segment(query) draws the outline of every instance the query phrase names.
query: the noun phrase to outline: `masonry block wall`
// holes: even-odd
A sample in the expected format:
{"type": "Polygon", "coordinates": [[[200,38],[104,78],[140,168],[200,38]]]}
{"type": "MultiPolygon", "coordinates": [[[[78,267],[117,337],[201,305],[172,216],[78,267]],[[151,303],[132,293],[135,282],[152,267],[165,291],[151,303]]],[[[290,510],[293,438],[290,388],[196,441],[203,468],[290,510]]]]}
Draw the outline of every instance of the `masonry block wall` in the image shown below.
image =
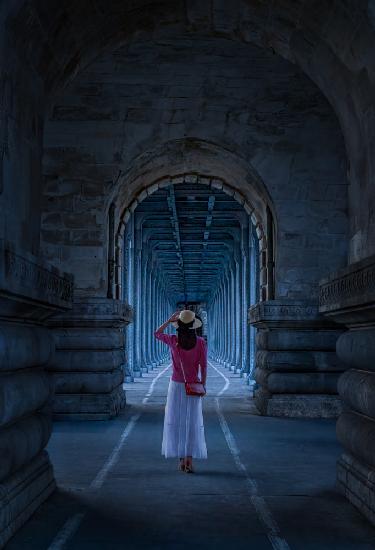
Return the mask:
{"type": "MultiPolygon", "coordinates": [[[[354,296],[349,306],[372,310],[372,277],[362,276],[367,305],[358,296],[356,283],[345,291],[349,273],[336,271],[347,263],[349,271],[367,273],[375,251],[375,195],[373,191],[375,119],[374,100],[375,18],[372,2],[252,2],[241,0],[235,3],[170,0],[160,3],[141,0],[132,3],[97,0],[93,9],[91,0],[51,0],[47,2],[3,1],[0,13],[1,46],[0,51],[0,235],[6,249],[40,267],[40,242],[44,256],[64,271],[75,272],[77,296],[107,298],[107,214],[113,198],[122,195],[118,187],[126,187],[122,207],[143,189],[126,184],[145,174],[147,161],[152,156],[162,178],[168,166],[174,175],[185,173],[187,158],[195,165],[205,150],[205,162],[197,168],[209,175],[220,156],[223,178],[229,181],[245,163],[251,175],[235,182],[245,193],[260,184],[264,204],[272,204],[276,226],[275,298],[299,300],[318,298],[318,280],[332,273],[328,286],[322,282],[321,314],[331,314],[347,307],[346,296],[327,308],[325,288],[339,288],[354,296]],[[158,164],[156,159],[161,148],[167,151],[158,164]]],[[[352,442],[353,425],[343,417],[339,434],[352,454],[346,468],[355,481],[372,478],[372,466],[360,454],[364,444],[352,442]]],[[[12,323],[39,322],[38,276],[31,276],[24,291],[13,288],[11,294],[25,296],[28,306],[12,312],[12,323]]],[[[331,318],[354,333],[339,340],[337,352],[348,368],[364,367],[345,350],[344,338],[365,338],[364,326],[337,313],[331,318]]],[[[354,410],[371,426],[372,412],[349,397],[348,379],[359,385],[358,373],[349,373],[339,382],[340,392],[354,410]]],[[[361,387],[364,395],[373,397],[370,361],[367,357],[361,387]]],[[[340,482],[358,503],[360,499],[372,518],[371,506],[340,473],[340,482]]],[[[364,484],[363,491],[373,500],[374,489],[364,484]]],[[[8,301],[0,313],[5,318],[10,312],[8,301]]],[[[1,291],[8,292],[8,283],[2,282],[1,291]]],[[[7,341],[16,343],[9,331],[7,341]]],[[[372,319],[365,321],[370,331],[372,319]]],[[[22,475],[21,465],[14,473],[22,475]]]]}
{"type": "MultiPolygon", "coordinates": [[[[213,143],[248,164],[264,183],[273,205],[277,224],[277,265],[276,292],[281,297],[302,297],[319,294],[317,283],[329,264],[343,265],[346,257],[347,213],[347,187],[344,145],[334,113],[317,88],[296,67],[266,51],[216,38],[191,38],[187,35],[152,41],[139,41],[103,57],[88,67],[64,92],[54,99],[46,125],[44,141],[44,210],[42,218],[42,246],[47,258],[59,258],[61,266],[68,265],[75,272],[77,292],[106,294],[106,254],[108,197],[117,195],[119,186],[130,185],[120,172],[129,173],[140,156],[146,156],[139,170],[144,174],[145,164],[157,148],[189,139],[185,148],[201,150],[205,143],[213,143]]],[[[174,151],[170,145],[170,164],[179,161],[180,171],[184,172],[184,152],[174,151]]],[[[227,180],[230,185],[237,178],[233,172],[227,180]]],[[[245,188],[248,182],[236,182],[245,188]]],[[[195,171],[203,169],[196,162],[195,171]]]]}

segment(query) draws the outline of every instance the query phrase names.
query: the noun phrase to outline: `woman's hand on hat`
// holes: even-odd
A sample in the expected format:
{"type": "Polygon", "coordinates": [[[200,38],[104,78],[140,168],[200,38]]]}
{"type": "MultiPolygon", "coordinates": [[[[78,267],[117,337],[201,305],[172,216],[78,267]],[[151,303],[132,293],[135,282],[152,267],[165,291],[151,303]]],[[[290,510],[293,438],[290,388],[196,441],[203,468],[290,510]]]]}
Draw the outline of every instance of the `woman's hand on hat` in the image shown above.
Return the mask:
{"type": "Polygon", "coordinates": [[[167,320],[170,322],[176,322],[178,320],[180,313],[180,311],[176,311],[176,312],[172,314],[172,316],[167,320]]]}

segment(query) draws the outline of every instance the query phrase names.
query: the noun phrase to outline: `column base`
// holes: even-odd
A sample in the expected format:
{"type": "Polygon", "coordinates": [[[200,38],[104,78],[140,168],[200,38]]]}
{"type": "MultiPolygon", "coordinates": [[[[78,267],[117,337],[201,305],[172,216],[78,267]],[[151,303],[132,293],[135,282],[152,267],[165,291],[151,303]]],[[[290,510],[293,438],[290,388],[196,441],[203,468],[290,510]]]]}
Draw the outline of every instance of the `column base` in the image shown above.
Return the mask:
{"type": "Polygon", "coordinates": [[[30,517],[36,510],[50,495],[55,490],[56,486],[52,467],[47,452],[43,451],[32,461],[26,466],[18,471],[0,484],[0,548],[4,547],[6,543],[14,534],[30,517]]]}
{"type": "Polygon", "coordinates": [[[291,394],[271,394],[262,388],[258,388],[254,393],[255,404],[260,413],[263,415],[278,417],[309,418],[336,418],[342,413],[343,405],[341,399],[337,396],[333,395],[291,394]]]}
{"type": "Polygon", "coordinates": [[[340,491],[362,514],[366,516],[371,523],[375,525],[375,470],[368,467],[357,460],[349,454],[343,454],[337,464],[337,486],[340,491]]]}
{"type": "Polygon", "coordinates": [[[108,420],[118,415],[121,409],[125,408],[126,402],[126,397],[122,384],[109,393],[82,394],[56,394],[54,397],[54,420],[108,420]]]}

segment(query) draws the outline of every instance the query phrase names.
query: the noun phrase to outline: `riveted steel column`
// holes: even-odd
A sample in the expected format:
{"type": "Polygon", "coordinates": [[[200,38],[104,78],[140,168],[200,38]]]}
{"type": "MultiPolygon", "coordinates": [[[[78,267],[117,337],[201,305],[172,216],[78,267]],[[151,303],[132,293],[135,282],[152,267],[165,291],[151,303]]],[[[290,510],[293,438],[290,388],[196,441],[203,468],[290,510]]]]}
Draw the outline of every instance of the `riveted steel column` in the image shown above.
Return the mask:
{"type": "MultiPolygon", "coordinates": [[[[129,262],[128,267],[129,279],[127,287],[128,295],[128,303],[132,305],[134,311],[135,313],[135,242],[134,219],[134,215],[132,214],[128,222],[129,226],[129,262]]],[[[128,359],[130,367],[131,375],[133,378],[135,375],[135,325],[136,319],[134,318],[132,323],[128,326],[128,359]]]]}
{"type": "Polygon", "coordinates": [[[231,328],[230,335],[229,362],[231,370],[235,370],[236,366],[236,320],[237,316],[236,305],[236,299],[235,276],[235,262],[233,258],[229,269],[230,285],[230,306],[231,328]]]}
{"type": "Polygon", "coordinates": [[[249,235],[248,224],[242,228],[241,252],[242,270],[242,310],[241,314],[242,324],[242,354],[241,375],[248,377],[250,366],[249,327],[247,319],[247,314],[249,306],[249,291],[250,293],[249,284],[249,263],[250,259],[249,254],[249,235]]]}
{"type": "Polygon", "coordinates": [[[225,314],[225,304],[226,306],[225,297],[225,277],[223,273],[221,289],[221,298],[220,317],[220,321],[221,325],[220,330],[221,335],[220,344],[220,360],[224,365],[225,357],[225,347],[226,349],[225,343],[226,333],[227,325],[226,327],[227,320],[225,314]]]}
{"type": "Polygon", "coordinates": [[[224,274],[223,276],[220,288],[220,325],[219,329],[220,333],[219,347],[220,351],[220,362],[224,363],[225,338],[226,330],[226,321],[224,315],[224,274]]]}
{"type": "Polygon", "coordinates": [[[142,247],[141,256],[141,271],[139,279],[140,281],[140,291],[139,295],[140,307],[140,316],[138,320],[140,325],[140,346],[141,368],[142,372],[147,372],[148,369],[145,350],[146,346],[146,291],[145,293],[146,285],[146,278],[148,259],[148,247],[147,243],[143,243],[142,247]]]}
{"type": "MultiPolygon", "coordinates": [[[[123,239],[124,239],[122,254],[123,254],[123,262],[124,268],[122,271],[121,275],[123,279],[121,283],[122,289],[122,297],[128,304],[132,305],[133,301],[131,293],[131,272],[132,268],[131,259],[132,250],[131,231],[131,222],[129,221],[126,225],[123,239]]],[[[133,382],[134,380],[132,369],[131,357],[130,356],[133,345],[133,323],[131,323],[124,329],[125,351],[125,382],[133,382]]]]}
{"type": "Polygon", "coordinates": [[[236,372],[240,372],[242,359],[242,327],[241,323],[242,319],[242,283],[241,272],[240,249],[238,244],[236,245],[235,262],[235,305],[236,313],[235,317],[236,321],[236,325],[235,330],[236,334],[235,343],[236,341],[235,358],[235,364],[236,372]]]}
{"type": "Polygon", "coordinates": [[[231,356],[230,358],[231,350],[231,344],[232,322],[231,324],[232,318],[232,308],[231,291],[231,287],[230,272],[228,267],[226,274],[226,309],[225,314],[227,330],[226,337],[226,341],[225,360],[227,367],[230,367],[231,361],[231,356]]]}

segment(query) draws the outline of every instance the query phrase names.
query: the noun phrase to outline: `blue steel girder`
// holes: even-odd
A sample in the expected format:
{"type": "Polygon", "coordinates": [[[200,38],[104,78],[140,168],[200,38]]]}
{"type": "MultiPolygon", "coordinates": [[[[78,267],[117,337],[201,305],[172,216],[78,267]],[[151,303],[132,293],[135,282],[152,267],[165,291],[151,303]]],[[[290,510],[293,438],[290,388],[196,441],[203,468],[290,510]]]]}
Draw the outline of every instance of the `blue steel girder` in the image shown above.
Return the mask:
{"type": "MultiPolygon", "coordinates": [[[[143,201],[135,211],[137,234],[141,241],[139,245],[151,254],[153,265],[157,266],[160,277],[175,294],[186,294],[187,286],[190,294],[212,294],[228,264],[237,258],[238,245],[242,242],[243,229],[248,226],[249,220],[248,216],[239,204],[229,197],[224,197],[222,192],[200,186],[199,190],[192,184],[187,186],[171,186],[158,191],[143,201]]],[[[146,270],[150,262],[145,262],[146,270]]]]}

